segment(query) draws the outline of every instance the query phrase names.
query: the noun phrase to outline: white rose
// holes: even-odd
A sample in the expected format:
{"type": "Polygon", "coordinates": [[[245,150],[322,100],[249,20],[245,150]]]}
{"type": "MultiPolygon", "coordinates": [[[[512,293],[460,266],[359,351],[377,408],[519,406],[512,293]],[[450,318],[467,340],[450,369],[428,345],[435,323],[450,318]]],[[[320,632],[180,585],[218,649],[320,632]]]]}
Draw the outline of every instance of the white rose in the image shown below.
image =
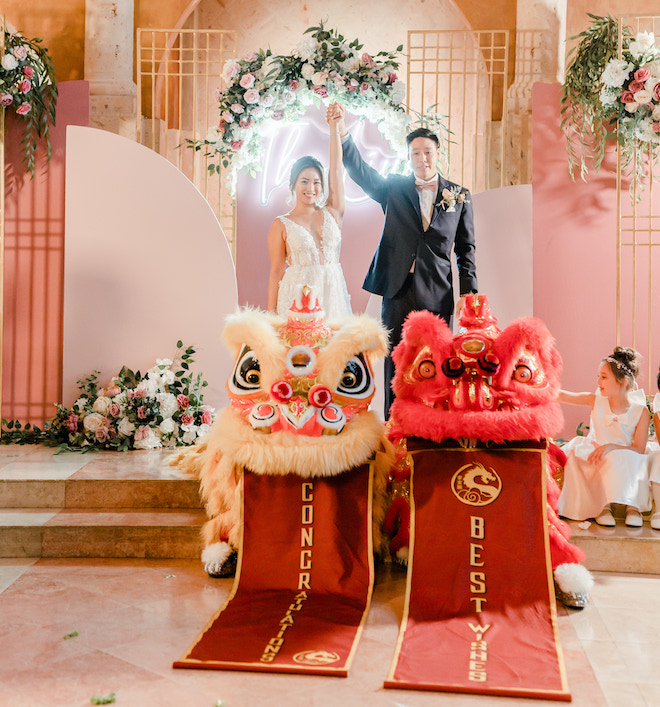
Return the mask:
{"type": "Polygon", "coordinates": [[[163,420],[159,425],[158,430],[163,434],[170,434],[176,431],[177,426],[174,420],[170,417],[163,420]]]}
{"type": "Polygon", "coordinates": [[[197,436],[200,438],[204,436],[208,433],[211,428],[210,426],[205,424],[202,424],[198,426],[197,432],[197,436]]]}
{"type": "Polygon", "coordinates": [[[104,416],[95,412],[93,412],[85,416],[83,420],[83,426],[86,431],[94,431],[105,424],[106,420],[104,416]]]}
{"type": "Polygon", "coordinates": [[[18,62],[16,58],[11,54],[4,54],[1,61],[2,67],[6,70],[13,70],[18,66],[18,62]]]}
{"type": "Polygon", "coordinates": [[[635,101],[639,104],[646,105],[652,101],[652,94],[648,91],[644,89],[637,92],[633,94],[635,101]]]}
{"type": "Polygon", "coordinates": [[[103,396],[99,396],[94,402],[92,408],[96,412],[102,415],[107,416],[111,404],[111,400],[107,397],[103,396]]]}
{"type": "Polygon", "coordinates": [[[632,102],[630,103],[625,104],[625,110],[629,113],[634,113],[640,105],[636,102],[632,102]]]}
{"type": "Polygon", "coordinates": [[[207,142],[212,143],[216,143],[222,140],[223,134],[217,127],[213,127],[209,129],[209,130],[205,138],[207,142]]]}
{"type": "Polygon", "coordinates": [[[311,81],[313,85],[318,86],[324,85],[327,79],[327,73],[322,71],[314,72],[311,77],[311,81]]]}
{"type": "Polygon", "coordinates": [[[304,63],[301,69],[302,76],[306,79],[310,79],[316,72],[313,66],[308,63],[304,63]]]}
{"type": "Polygon", "coordinates": [[[654,121],[660,121],[660,105],[656,105],[653,109],[652,113],[652,117],[654,121]]]}
{"type": "Polygon", "coordinates": [[[355,72],[359,65],[359,58],[355,55],[350,55],[345,61],[340,64],[342,72],[345,73],[351,73],[355,72]]]}
{"type": "Polygon", "coordinates": [[[178,409],[178,404],[176,398],[176,396],[170,393],[162,393],[157,395],[157,398],[160,404],[160,414],[165,418],[171,418],[178,409]]]}
{"type": "Polygon", "coordinates": [[[290,91],[287,90],[283,92],[282,96],[283,100],[286,105],[291,105],[296,101],[296,97],[294,93],[290,91]]]}
{"type": "Polygon", "coordinates": [[[136,428],[134,424],[126,417],[121,418],[117,427],[118,432],[120,436],[126,437],[130,437],[134,433],[136,428]]]}
{"type": "Polygon", "coordinates": [[[182,437],[182,442],[185,444],[193,444],[197,436],[197,432],[194,426],[192,428],[187,430],[182,437]]]}

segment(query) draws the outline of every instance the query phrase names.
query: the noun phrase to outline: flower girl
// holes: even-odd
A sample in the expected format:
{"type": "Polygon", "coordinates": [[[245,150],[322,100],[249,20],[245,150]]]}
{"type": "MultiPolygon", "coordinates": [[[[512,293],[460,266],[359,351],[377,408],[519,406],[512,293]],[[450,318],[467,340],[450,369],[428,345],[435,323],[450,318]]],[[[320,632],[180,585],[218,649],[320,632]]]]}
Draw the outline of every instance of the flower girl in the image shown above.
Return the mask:
{"type": "Polygon", "coordinates": [[[641,513],[651,509],[646,454],[650,417],[643,391],[634,389],[639,366],[637,352],[630,348],[616,347],[613,353],[602,360],[599,368],[596,393],[574,393],[559,391],[558,400],[565,403],[588,405],[592,408],[588,437],[575,437],[563,447],[568,457],[564,472],[564,484],[558,504],[560,515],[575,520],[594,518],[599,525],[612,527],[616,524],[610,506],[612,502],[626,505],[626,525],[640,528],[644,522],[641,513]]]}
{"type": "MultiPolygon", "coordinates": [[[[656,530],[660,530],[660,454],[658,442],[660,439],[660,392],[655,395],[653,402],[653,419],[656,439],[656,443],[650,443],[651,450],[650,459],[650,478],[652,494],[655,506],[654,511],[650,523],[652,528],[656,530]]],[[[660,371],[659,369],[657,380],[658,389],[660,390],[660,371]]]]}

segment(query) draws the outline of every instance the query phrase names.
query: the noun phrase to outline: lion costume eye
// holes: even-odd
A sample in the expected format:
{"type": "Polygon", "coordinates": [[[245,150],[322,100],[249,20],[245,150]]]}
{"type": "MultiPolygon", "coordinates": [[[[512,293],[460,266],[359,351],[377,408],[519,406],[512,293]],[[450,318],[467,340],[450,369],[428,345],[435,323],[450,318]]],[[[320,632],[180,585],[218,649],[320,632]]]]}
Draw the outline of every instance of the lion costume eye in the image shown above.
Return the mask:
{"type": "Polygon", "coordinates": [[[435,363],[429,359],[425,359],[421,361],[418,367],[418,371],[421,378],[426,379],[434,378],[436,374],[436,370],[435,363]]]}
{"type": "Polygon", "coordinates": [[[254,352],[246,345],[244,345],[238,358],[232,375],[229,381],[229,386],[230,392],[237,394],[244,394],[253,392],[259,390],[261,386],[261,374],[259,362],[254,352]]]}
{"type": "Polygon", "coordinates": [[[340,395],[361,398],[373,393],[374,382],[368,365],[363,355],[359,354],[348,361],[342,374],[337,390],[340,395]]]}
{"type": "Polygon", "coordinates": [[[520,364],[515,367],[513,374],[513,378],[517,381],[523,383],[530,383],[532,379],[533,375],[531,370],[526,364],[520,364]]]}

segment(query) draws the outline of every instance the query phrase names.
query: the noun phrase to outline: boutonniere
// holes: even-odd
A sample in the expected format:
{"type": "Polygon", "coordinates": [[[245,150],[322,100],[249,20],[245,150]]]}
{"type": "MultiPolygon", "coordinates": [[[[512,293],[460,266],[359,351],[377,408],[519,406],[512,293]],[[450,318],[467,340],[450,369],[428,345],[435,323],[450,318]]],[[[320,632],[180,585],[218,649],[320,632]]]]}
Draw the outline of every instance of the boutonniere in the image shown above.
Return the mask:
{"type": "Polygon", "coordinates": [[[441,195],[441,200],[435,205],[441,207],[448,212],[456,212],[456,204],[469,203],[467,196],[467,192],[459,186],[448,188],[443,188],[441,195]]]}

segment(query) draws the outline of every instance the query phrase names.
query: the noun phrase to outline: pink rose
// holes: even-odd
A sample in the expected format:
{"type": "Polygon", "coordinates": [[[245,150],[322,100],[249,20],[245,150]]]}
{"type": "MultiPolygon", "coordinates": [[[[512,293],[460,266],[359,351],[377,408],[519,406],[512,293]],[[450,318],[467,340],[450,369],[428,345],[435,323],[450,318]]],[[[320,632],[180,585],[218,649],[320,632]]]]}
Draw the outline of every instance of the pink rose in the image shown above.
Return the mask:
{"type": "Polygon", "coordinates": [[[370,67],[375,65],[373,59],[369,54],[365,52],[365,53],[362,54],[362,61],[366,66],[370,66],[370,67]]]}
{"type": "Polygon", "coordinates": [[[134,389],[133,393],[133,397],[136,398],[144,398],[148,395],[145,388],[139,388],[141,387],[134,389]]]}
{"type": "Polygon", "coordinates": [[[26,115],[29,111],[30,113],[31,108],[30,104],[26,102],[23,103],[17,107],[16,112],[19,115],[26,115]]]}
{"type": "Polygon", "coordinates": [[[261,105],[266,108],[270,107],[272,106],[274,102],[274,98],[272,94],[265,94],[261,99],[261,105]]]}
{"type": "Polygon", "coordinates": [[[660,132],[660,122],[653,122],[652,125],[652,129],[656,132],[660,132]]]}
{"type": "Polygon", "coordinates": [[[115,403],[110,404],[109,413],[114,417],[118,417],[120,413],[121,409],[119,405],[115,403]]]}
{"type": "Polygon", "coordinates": [[[146,406],[139,406],[137,412],[137,417],[140,419],[146,419],[147,415],[146,406]]]}
{"type": "Polygon", "coordinates": [[[255,82],[255,78],[254,74],[246,73],[240,79],[239,83],[242,88],[248,89],[252,88],[255,82]]]}
{"type": "Polygon", "coordinates": [[[365,93],[369,90],[370,86],[367,82],[363,82],[360,86],[360,91],[361,93],[365,93]]]}
{"type": "Polygon", "coordinates": [[[148,425],[144,425],[139,427],[136,431],[134,436],[136,440],[142,440],[148,438],[150,435],[150,429],[148,425]]]}
{"type": "Polygon", "coordinates": [[[0,105],[4,106],[8,106],[12,104],[13,100],[13,98],[11,94],[5,93],[4,94],[0,94],[0,105]]]}
{"type": "Polygon", "coordinates": [[[178,396],[177,394],[177,402],[180,408],[180,409],[184,410],[188,407],[190,400],[189,402],[189,397],[183,394],[179,394],[178,396]]]}
{"type": "Polygon", "coordinates": [[[79,418],[77,414],[71,413],[67,419],[66,425],[68,430],[72,433],[78,431],[78,426],[79,418]]]}
{"type": "Polygon", "coordinates": [[[24,61],[27,57],[27,49],[25,45],[20,45],[22,46],[17,47],[12,50],[15,57],[20,61],[24,61]]]}
{"type": "Polygon", "coordinates": [[[226,110],[221,113],[222,118],[225,123],[230,123],[234,122],[234,118],[231,112],[227,110],[226,110]]]}
{"type": "Polygon", "coordinates": [[[235,140],[230,142],[230,146],[232,150],[236,151],[240,150],[243,144],[243,140],[235,140]]]}
{"type": "Polygon", "coordinates": [[[645,68],[638,68],[634,73],[634,79],[639,82],[644,82],[651,77],[651,73],[649,69],[645,68]]]}
{"type": "MultiPolygon", "coordinates": [[[[257,105],[259,106],[255,106],[252,110],[252,115],[254,118],[258,118],[262,117],[265,113],[265,108],[261,105],[257,105]]],[[[248,126],[242,126],[245,127],[250,127],[248,126]]],[[[241,120],[241,125],[243,124],[241,120]]],[[[250,123],[251,125],[251,120],[250,123]]]]}
{"type": "Polygon", "coordinates": [[[659,82],[654,86],[653,91],[653,96],[656,101],[660,102],[660,82],[659,82]]]}
{"type": "Polygon", "coordinates": [[[324,98],[328,96],[328,91],[326,87],[324,86],[314,86],[313,89],[314,93],[324,98]]]}
{"type": "Polygon", "coordinates": [[[244,113],[244,108],[241,104],[235,103],[230,106],[231,111],[236,114],[240,114],[244,113]]]}
{"type": "Polygon", "coordinates": [[[101,426],[96,429],[95,433],[95,437],[98,442],[104,442],[108,440],[110,436],[109,431],[109,427],[101,426]]]}
{"type": "Polygon", "coordinates": [[[250,104],[259,103],[260,101],[260,95],[258,91],[253,88],[249,88],[244,95],[244,99],[246,103],[250,104]]]}
{"type": "Polygon", "coordinates": [[[202,424],[209,425],[213,424],[212,423],[212,413],[208,410],[202,413],[201,420],[202,424]]]}
{"type": "Polygon", "coordinates": [[[34,69],[30,66],[27,66],[23,67],[23,73],[28,79],[32,79],[34,75],[34,69]]]}
{"type": "Polygon", "coordinates": [[[396,73],[392,72],[388,74],[388,81],[389,83],[393,83],[397,81],[398,77],[396,73]]]}
{"type": "Polygon", "coordinates": [[[26,78],[26,79],[21,80],[18,85],[19,91],[24,94],[28,93],[30,90],[32,85],[30,81],[26,78]]]}
{"type": "Polygon", "coordinates": [[[634,98],[633,92],[629,90],[625,90],[622,94],[620,99],[622,103],[632,103],[636,102],[634,98]]]}
{"type": "Polygon", "coordinates": [[[289,89],[293,92],[297,91],[299,89],[300,85],[299,81],[290,78],[289,83],[289,89]]]}
{"type": "Polygon", "coordinates": [[[243,59],[249,62],[253,62],[257,60],[258,59],[258,55],[256,53],[252,52],[248,52],[244,55],[243,59]]]}
{"type": "Polygon", "coordinates": [[[645,88],[644,83],[639,81],[635,80],[631,81],[627,89],[633,93],[635,93],[645,88]]]}
{"type": "Polygon", "coordinates": [[[189,426],[193,424],[194,422],[194,416],[190,414],[186,413],[184,413],[181,417],[181,424],[185,426],[189,426]]]}
{"type": "Polygon", "coordinates": [[[253,121],[251,117],[244,117],[246,118],[241,119],[239,123],[241,127],[247,129],[253,126],[253,121]]]}
{"type": "Polygon", "coordinates": [[[282,120],[284,116],[284,111],[280,110],[274,110],[272,114],[271,118],[276,121],[282,120]]]}

